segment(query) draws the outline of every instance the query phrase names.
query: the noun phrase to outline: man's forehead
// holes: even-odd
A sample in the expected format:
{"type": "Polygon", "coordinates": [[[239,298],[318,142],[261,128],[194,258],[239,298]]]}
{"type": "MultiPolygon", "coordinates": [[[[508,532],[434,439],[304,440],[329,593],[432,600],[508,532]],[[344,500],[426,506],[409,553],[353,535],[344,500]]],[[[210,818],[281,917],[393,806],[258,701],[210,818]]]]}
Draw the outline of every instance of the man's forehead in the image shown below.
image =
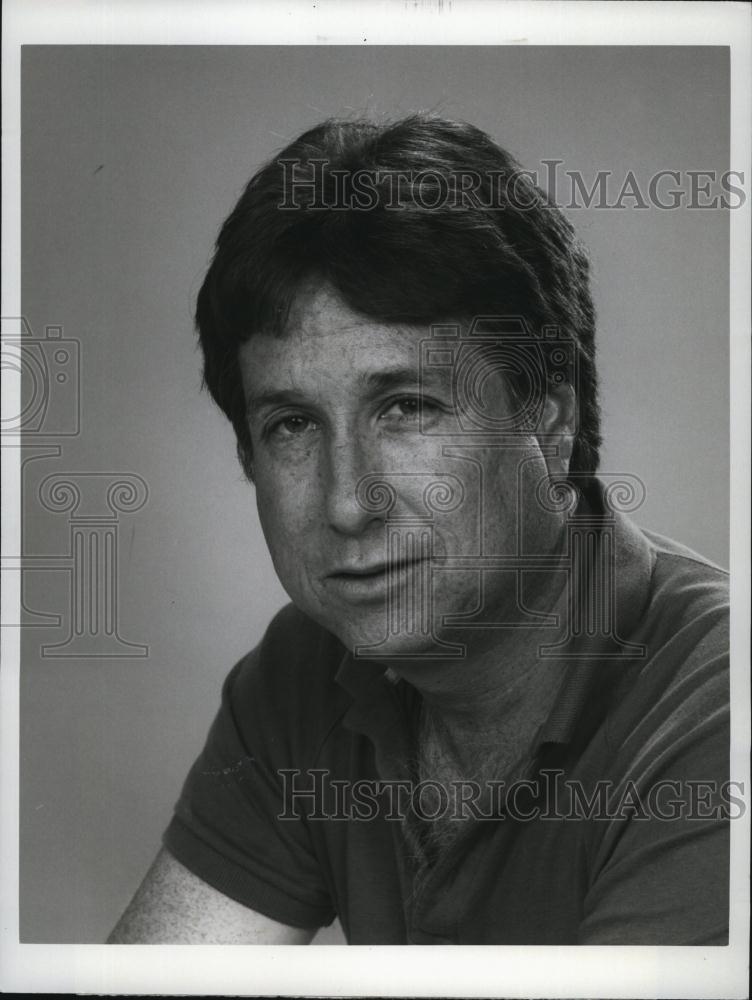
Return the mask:
{"type": "Polygon", "coordinates": [[[238,357],[246,386],[293,380],[305,382],[317,378],[335,378],[349,382],[363,382],[380,378],[417,377],[419,369],[420,345],[430,334],[430,328],[394,323],[365,316],[350,309],[335,292],[326,287],[319,287],[300,295],[281,334],[262,332],[255,333],[241,346],[238,357]]]}
{"type": "Polygon", "coordinates": [[[351,308],[335,288],[325,282],[309,282],[302,285],[294,299],[281,337],[313,338],[336,332],[358,334],[362,332],[392,334],[396,339],[417,340],[429,335],[430,326],[395,322],[368,316],[351,308]]]}
{"type": "Polygon", "coordinates": [[[352,394],[374,396],[402,388],[419,389],[450,390],[451,372],[447,369],[426,372],[421,370],[419,345],[402,340],[402,350],[395,350],[395,344],[388,341],[360,343],[351,351],[346,344],[339,351],[334,343],[322,351],[316,350],[319,341],[314,337],[307,340],[304,332],[296,338],[274,338],[261,335],[246,344],[239,360],[248,403],[263,401],[270,394],[287,393],[311,396],[352,394]],[[295,342],[300,346],[307,345],[311,350],[296,350],[295,342]]]}

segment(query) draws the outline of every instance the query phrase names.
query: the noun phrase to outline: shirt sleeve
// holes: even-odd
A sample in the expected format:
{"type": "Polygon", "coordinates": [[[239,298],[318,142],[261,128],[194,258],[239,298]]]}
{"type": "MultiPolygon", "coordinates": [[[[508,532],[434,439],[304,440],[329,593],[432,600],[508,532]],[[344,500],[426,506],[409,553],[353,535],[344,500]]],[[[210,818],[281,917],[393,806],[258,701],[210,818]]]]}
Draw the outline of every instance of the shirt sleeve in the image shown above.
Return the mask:
{"type": "Polygon", "coordinates": [[[284,809],[279,770],[285,766],[284,712],[277,708],[264,679],[263,644],[233,668],[223,687],[220,709],[212,725],[205,746],[190,771],[162,842],[172,855],[198,877],[227,896],[279,922],[300,928],[316,928],[331,923],[336,913],[313,850],[304,818],[278,818],[284,809]]]}
{"type": "Polygon", "coordinates": [[[650,706],[632,732],[621,734],[623,773],[630,778],[619,783],[614,800],[614,817],[605,822],[593,868],[596,873],[585,899],[579,938],[580,944],[621,944],[724,945],[728,943],[729,869],[730,820],[734,813],[733,791],[728,781],[729,751],[727,661],[722,656],[698,666],[650,706]]]}

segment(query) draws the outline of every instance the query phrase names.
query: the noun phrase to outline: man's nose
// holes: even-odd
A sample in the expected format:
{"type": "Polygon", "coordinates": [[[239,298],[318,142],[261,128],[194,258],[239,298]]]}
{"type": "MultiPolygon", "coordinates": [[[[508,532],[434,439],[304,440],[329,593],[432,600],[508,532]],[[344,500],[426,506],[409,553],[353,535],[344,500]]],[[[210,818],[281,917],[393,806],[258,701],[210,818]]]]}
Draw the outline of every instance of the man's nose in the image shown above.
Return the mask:
{"type": "Polygon", "coordinates": [[[341,534],[358,535],[374,520],[383,520],[383,516],[375,513],[364,504],[359,487],[365,477],[377,470],[367,444],[354,435],[333,440],[329,448],[328,465],[325,488],[325,502],[326,514],[329,525],[341,534]]]}

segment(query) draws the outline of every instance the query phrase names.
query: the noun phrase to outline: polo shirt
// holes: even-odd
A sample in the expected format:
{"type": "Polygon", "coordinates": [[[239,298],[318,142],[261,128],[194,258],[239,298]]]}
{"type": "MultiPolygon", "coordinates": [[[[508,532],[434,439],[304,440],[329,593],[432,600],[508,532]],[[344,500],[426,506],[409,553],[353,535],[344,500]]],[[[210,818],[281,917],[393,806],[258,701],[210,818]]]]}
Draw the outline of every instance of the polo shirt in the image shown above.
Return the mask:
{"type": "Polygon", "coordinates": [[[419,695],[378,661],[355,660],[336,639],[290,604],[275,617],[260,644],[234,667],[224,683],[220,707],[204,748],[190,772],[164,838],[165,847],[188,869],[222,893],[279,922],[302,928],[321,927],[339,916],[348,944],[587,944],[720,945],[728,943],[729,821],[741,813],[738,788],[729,782],[727,574],[683,546],[639,528],[621,513],[610,516],[616,629],[607,643],[583,634],[562,655],[563,683],[550,714],[534,738],[522,770],[496,786],[488,810],[470,807],[452,844],[428,865],[415,832],[431,821],[416,793],[412,720],[419,695]]]}

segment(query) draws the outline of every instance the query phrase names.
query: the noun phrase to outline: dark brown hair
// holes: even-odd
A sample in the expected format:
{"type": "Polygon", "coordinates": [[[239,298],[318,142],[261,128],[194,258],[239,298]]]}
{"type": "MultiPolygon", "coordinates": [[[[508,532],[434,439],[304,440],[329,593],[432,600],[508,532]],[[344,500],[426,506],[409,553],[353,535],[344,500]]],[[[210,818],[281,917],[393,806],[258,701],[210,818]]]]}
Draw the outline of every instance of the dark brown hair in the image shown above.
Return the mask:
{"type": "Polygon", "coordinates": [[[425,325],[492,314],[523,316],[532,336],[541,337],[546,327],[554,327],[575,346],[577,373],[578,426],[570,467],[572,473],[595,473],[600,442],[594,343],[594,318],[587,257],[567,220],[516,162],[485,133],[469,124],[418,114],[390,124],[329,120],[304,133],[253,176],[218,235],[215,253],[197,299],[196,322],[203,354],[205,385],[234,426],[241,462],[250,469],[251,447],[238,360],[238,346],[259,330],[282,334],[290,308],[302,284],[320,280],[332,286],[351,309],[374,319],[425,325]],[[473,190],[460,198],[446,196],[462,177],[478,178],[473,190]]]}

